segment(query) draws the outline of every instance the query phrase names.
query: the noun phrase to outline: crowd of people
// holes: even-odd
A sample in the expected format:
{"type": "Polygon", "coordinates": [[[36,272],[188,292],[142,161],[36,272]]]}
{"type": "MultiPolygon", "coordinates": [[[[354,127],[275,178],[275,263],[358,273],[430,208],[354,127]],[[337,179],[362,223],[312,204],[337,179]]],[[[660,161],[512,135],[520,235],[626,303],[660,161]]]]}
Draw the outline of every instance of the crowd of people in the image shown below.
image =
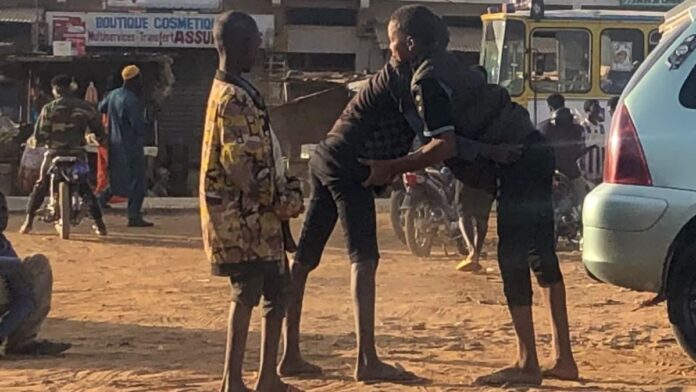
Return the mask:
{"type": "MultiPolygon", "coordinates": [[[[374,195],[398,175],[444,163],[456,177],[460,227],[471,254],[457,268],[463,271],[479,271],[492,203],[497,200],[498,256],[504,291],[517,339],[517,355],[512,365],[477,379],[479,385],[541,384],[544,378],[578,380],[579,374],[570,342],[564,283],[555,249],[551,184],[556,169],[572,180],[581,201],[588,184],[595,185],[602,181],[605,137],[603,109],[595,99],[585,102],[586,119],[580,122],[557,93],[547,99],[552,116],[536,130],[526,109],[514,103],[505,89],[488,83],[484,69],[463,67],[457,57],[446,50],[450,35],[441,18],[424,6],[403,6],[390,17],[388,32],[392,57],[347,106],[310,159],[312,193],[295,253],[285,226],[306,210],[299,180],[285,172],[280,149],[263,96],[243,75],[253,67],[262,40],[254,18],[242,12],[227,12],[218,18],[213,32],[220,59],[207,106],[200,175],[200,204],[204,248],[214,275],[228,278],[232,287],[229,325],[222,391],[248,391],[241,374],[253,307],[263,305],[261,361],[255,391],[292,391],[298,389],[283,382],[283,376],[320,374],[322,368],[305,360],[300,349],[302,307],[309,275],[319,267],[326,243],[338,221],[343,228],[351,271],[351,295],[354,301],[357,354],[354,379],[365,382],[417,380],[417,375],[379,359],[375,341],[375,290],[379,259],[374,195]],[[534,272],[550,312],[553,336],[553,356],[548,366],[542,367],[537,354],[532,313],[532,289],[530,269],[534,272]],[[281,333],[285,340],[283,358],[277,363],[281,333]],[[421,146],[411,151],[416,138],[421,146]]],[[[123,86],[109,93],[97,108],[74,96],[70,76],[57,76],[52,82],[54,98],[38,115],[34,141],[47,148],[41,175],[32,193],[21,233],[30,233],[37,210],[48,192],[47,167],[55,156],[69,154],[81,156],[88,130],[96,135],[97,142],[108,144],[110,187],[97,198],[86,183],[79,191],[90,206],[97,233],[107,235],[101,208],[114,195],[128,197],[128,226],[149,227],[141,212],[144,195],[143,112],[139,97],[143,79],[137,66],[123,68],[123,86]],[[108,117],[108,129],[104,128],[102,113],[108,117]]],[[[48,313],[52,280],[48,260],[41,255],[20,260],[2,233],[7,225],[7,205],[0,197],[0,273],[8,287],[0,287],[0,308],[7,312],[0,322],[0,347],[9,352],[61,353],[70,345],[36,340],[39,326],[48,313]],[[31,283],[21,278],[21,270],[32,277],[31,283]]],[[[616,100],[611,100],[610,113],[615,110],[616,100]]]]}

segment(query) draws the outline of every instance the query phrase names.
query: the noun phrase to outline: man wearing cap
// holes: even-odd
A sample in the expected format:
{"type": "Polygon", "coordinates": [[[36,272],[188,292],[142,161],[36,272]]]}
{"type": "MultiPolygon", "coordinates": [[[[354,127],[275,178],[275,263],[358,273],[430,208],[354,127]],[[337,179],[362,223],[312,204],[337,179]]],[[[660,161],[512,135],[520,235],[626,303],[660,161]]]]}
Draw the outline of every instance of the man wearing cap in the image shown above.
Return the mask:
{"type": "Polygon", "coordinates": [[[99,106],[100,111],[108,115],[109,133],[108,159],[109,165],[109,186],[99,197],[100,204],[105,205],[109,200],[114,195],[128,198],[128,227],[150,227],[154,225],[144,220],[141,211],[147,188],[145,169],[144,140],[145,127],[144,122],[144,107],[140,98],[143,86],[143,81],[140,70],[136,65],[128,65],[123,69],[121,74],[123,81],[122,87],[112,91],[103,100],[99,106]]]}

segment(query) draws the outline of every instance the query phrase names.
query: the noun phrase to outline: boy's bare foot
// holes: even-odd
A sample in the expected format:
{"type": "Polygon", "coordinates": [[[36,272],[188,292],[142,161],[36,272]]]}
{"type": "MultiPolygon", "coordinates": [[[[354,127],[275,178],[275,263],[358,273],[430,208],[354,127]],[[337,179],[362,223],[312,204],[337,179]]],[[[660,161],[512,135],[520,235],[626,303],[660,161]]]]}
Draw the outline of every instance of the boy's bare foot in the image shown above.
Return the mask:
{"type": "Polygon", "coordinates": [[[254,391],[259,392],[304,392],[299,388],[289,384],[285,384],[280,378],[276,378],[276,379],[270,382],[266,383],[258,382],[254,391]]]}
{"type": "Polygon", "coordinates": [[[579,371],[577,366],[575,362],[567,363],[562,362],[561,360],[550,366],[542,368],[542,374],[543,378],[567,381],[575,381],[579,380],[579,371]]]}
{"type": "Polygon", "coordinates": [[[380,362],[376,364],[370,365],[359,365],[355,373],[355,380],[359,382],[373,383],[374,382],[407,381],[414,381],[419,380],[419,377],[412,373],[403,369],[380,362]]]}
{"type": "Polygon", "coordinates": [[[317,375],[322,373],[322,368],[307,361],[301,358],[291,360],[283,359],[283,360],[278,367],[278,374],[281,376],[286,377],[302,375],[317,375]]]}
{"type": "Polygon", "coordinates": [[[475,385],[482,386],[493,386],[498,387],[516,385],[530,385],[537,386],[542,384],[542,375],[540,370],[538,368],[536,371],[523,369],[518,367],[509,367],[497,371],[491,374],[477,378],[474,382],[475,385]]]}
{"type": "Polygon", "coordinates": [[[243,382],[237,382],[239,383],[234,383],[230,385],[226,383],[221,387],[220,392],[254,392],[254,391],[246,387],[243,382]]]}

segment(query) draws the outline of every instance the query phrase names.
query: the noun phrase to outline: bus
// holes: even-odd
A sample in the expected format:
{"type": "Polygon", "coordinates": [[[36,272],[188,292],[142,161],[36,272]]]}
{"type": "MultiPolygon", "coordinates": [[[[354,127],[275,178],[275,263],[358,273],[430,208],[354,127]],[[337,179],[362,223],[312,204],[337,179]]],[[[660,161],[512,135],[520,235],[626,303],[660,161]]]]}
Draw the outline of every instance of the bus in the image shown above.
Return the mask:
{"type": "MultiPolygon", "coordinates": [[[[515,9],[514,5],[507,4],[497,10],[489,9],[488,13],[482,15],[483,28],[481,64],[488,72],[489,82],[501,85],[507,89],[515,101],[528,109],[534,122],[538,123],[551,116],[545,101],[550,94],[559,93],[566,97],[566,105],[577,114],[583,113],[583,103],[589,99],[597,99],[604,109],[609,98],[620,95],[636,67],[658,44],[660,37],[659,27],[664,17],[663,12],[643,11],[592,10],[583,9],[543,11],[533,5],[530,11],[515,9]]],[[[605,115],[608,124],[610,119],[608,111],[605,115]]]]}

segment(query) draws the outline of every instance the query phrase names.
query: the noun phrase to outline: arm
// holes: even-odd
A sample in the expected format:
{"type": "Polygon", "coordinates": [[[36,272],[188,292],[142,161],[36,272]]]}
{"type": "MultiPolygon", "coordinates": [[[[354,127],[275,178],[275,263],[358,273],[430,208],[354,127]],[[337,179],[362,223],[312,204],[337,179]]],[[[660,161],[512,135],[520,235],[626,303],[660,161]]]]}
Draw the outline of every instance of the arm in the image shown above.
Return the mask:
{"type": "Polygon", "coordinates": [[[8,310],[2,317],[0,324],[0,340],[4,341],[8,336],[12,335],[33,310],[35,305],[31,295],[31,290],[25,281],[21,273],[21,261],[17,258],[0,258],[0,279],[3,279],[6,283],[11,301],[8,310]]]}
{"type": "Polygon", "coordinates": [[[144,139],[145,127],[145,121],[144,116],[143,109],[138,99],[131,95],[124,100],[125,110],[125,115],[134,132],[134,136],[142,141],[144,139]]]}
{"type": "Polygon", "coordinates": [[[422,101],[421,114],[424,120],[423,139],[430,139],[415,152],[404,157],[388,161],[369,161],[363,162],[371,167],[371,176],[365,181],[364,185],[383,185],[389,183],[394,176],[403,173],[421,169],[455,158],[471,162],[475,161],[479,156],[497,161],[507,161],[508,157],[504,159],[503,155],[518,154],[520,147],[500,146],[493,146],[481,143],[455,134],[455,123],[452,111],[450,96],[437,80],[427,79],[420,82],[420,92],[417,98],[422,101]]]}
{"type": "MultiPolygon", "coordinates": [[[[243,97],[233,96],[222,102],[218,111],[220,150],[220,163],[225,172],[227,177],[234,185],[245,193],[257,195],[261,189],[268,190],[273,189],[271,182],[276,180],[270,176],[264,176],[260,181],[269,183],[260,183],[254,176],[255,167],[256,163],[254,157],[262,153],[261,138],[260,130],[256,131],[251,127],[261,127],[259,118],[255,124],[250,124],[245,113],[253,110],[251,101],[243,97]]],[[[273,195],[264,195],[263,199],[272,200],[273,195]]]]}
{"type": "Polygon", "coordinates": [[[109,99],[111,92],[108,92],[99,103],[98,106],[98,111],[103,114],[107,114],[108,113],[109,99]]]}
{"type": "Polygon", "coordinates": [[[42,109],[37,121],[35,125],[34,135],[36,146],[41,146],[47,144],[50,139],[52,129],[50,125],[46,120],[47,114],[47,104],[42,109]]]}

